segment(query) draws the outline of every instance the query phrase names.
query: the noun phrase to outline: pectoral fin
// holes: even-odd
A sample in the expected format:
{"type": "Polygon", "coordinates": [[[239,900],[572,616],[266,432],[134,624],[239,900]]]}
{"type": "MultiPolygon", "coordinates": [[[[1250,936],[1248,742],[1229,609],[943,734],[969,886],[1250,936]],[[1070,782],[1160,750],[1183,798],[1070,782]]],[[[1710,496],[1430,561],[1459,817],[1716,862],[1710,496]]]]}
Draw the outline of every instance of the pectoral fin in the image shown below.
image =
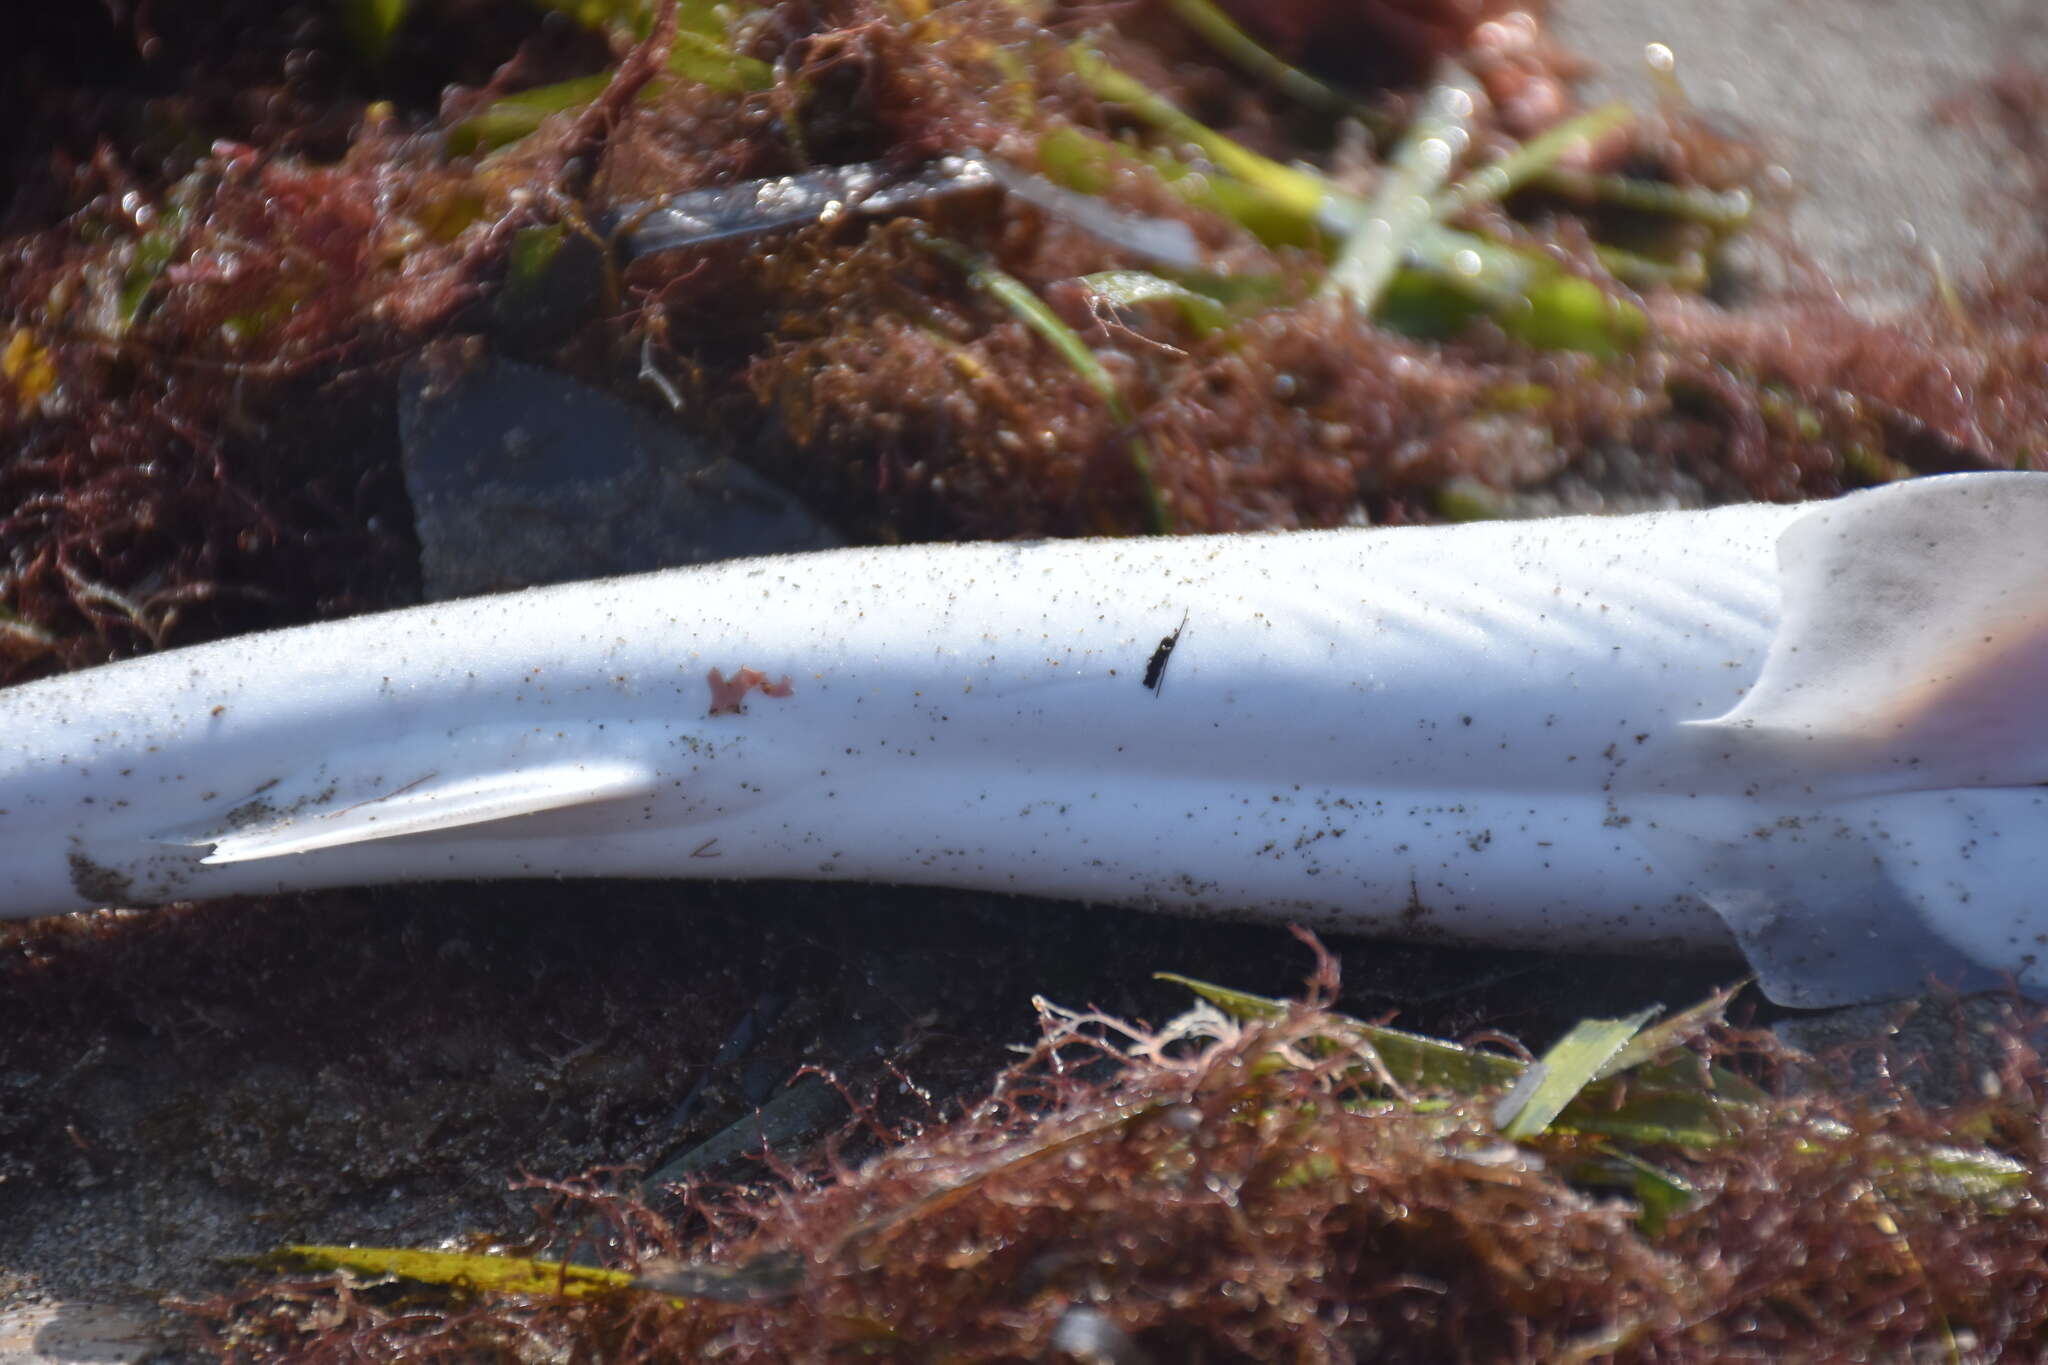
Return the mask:
{"type": "Polygon", "coordinates": [[[623,760],[559,761],[498,772],[451,775],[429,772],[386,791],[357,796],[341,793],[332,782],[317,792],[290,797],[271,792],[261,793],[239,807],[245,822],[203,832],[166,835],[159,842],[213,846],[203,864],[222,865],[291,855],[391,838],[469,827],[594,803],[649,795],[656,785],[653,774],[641,764],[623,760]]]}
{"type": "Polygon", "coordinates": [[[1733,710],[1700,726],[1751,733],[1817,774],[1848,770],[1890,781],[1905,775],[1913,787],[2023,786],[2048,781],[2048,473],[2008,473],[1931,478],[1895,484],[1817,507],[1785,530],[1778,544],[1782,607],[1779,626],[1756,684],[1733,710]]]}

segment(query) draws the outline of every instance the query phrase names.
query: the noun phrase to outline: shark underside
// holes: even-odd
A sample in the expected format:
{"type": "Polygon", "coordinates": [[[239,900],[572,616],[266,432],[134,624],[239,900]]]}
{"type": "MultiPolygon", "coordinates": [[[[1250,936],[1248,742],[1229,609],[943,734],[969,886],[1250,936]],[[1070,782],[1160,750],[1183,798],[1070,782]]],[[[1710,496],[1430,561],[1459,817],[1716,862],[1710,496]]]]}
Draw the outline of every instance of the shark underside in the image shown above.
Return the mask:
{"type": "Polygon", "coordinates": [[[1932,978],[2048,990],[2048,717],[2048,474],[1929,478],[1816,505],[1387,531],[854,550],[745,561],[456,602],[186,648],[0,692],[0,915],[383,881],[489,876],[820,877],[970,886],[1501,944],[1747,954],[1775,999],[1812,1005],[1904,993],[1932,978]]]}

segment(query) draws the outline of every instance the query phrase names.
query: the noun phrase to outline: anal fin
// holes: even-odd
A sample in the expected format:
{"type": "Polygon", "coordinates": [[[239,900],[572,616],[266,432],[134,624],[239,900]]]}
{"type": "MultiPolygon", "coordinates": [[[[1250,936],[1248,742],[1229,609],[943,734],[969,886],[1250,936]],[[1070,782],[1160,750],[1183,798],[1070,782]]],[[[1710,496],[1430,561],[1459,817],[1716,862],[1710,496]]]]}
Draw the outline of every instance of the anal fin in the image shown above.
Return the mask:
{"type": "Polygon", "coordinates": [[[650,795],[658,783],[647,766],[628,760],[559,761],[495,772],[447,775],[431,772],[389,790],[357,799],[335,798],[297,803],[277,817],[241,827],[162,836],[161,842],[213,847],[202,864],[225,865],[293,855],[393,838],[483,825],[561,809],[650,795]]]}
{"type": "Polygon", "coordinates": [[[1922,994],[1932,982],[1959,991],[1994,989],[2012,979],[2033,993],[2048,985],[2048,948],[2035,938],[2048,857],[2033,835],[2048,812],[2048,792],[1996,790],[1908,792],[1838,802],[1807,810],[1775,809],[1744,801],[1681,803],[1632,829],[1652,854],[1693,868],[1692,889],[1721,917],[1754,969],[1765,995],[1780,1005],[1817,1008],[1922,994]]]}

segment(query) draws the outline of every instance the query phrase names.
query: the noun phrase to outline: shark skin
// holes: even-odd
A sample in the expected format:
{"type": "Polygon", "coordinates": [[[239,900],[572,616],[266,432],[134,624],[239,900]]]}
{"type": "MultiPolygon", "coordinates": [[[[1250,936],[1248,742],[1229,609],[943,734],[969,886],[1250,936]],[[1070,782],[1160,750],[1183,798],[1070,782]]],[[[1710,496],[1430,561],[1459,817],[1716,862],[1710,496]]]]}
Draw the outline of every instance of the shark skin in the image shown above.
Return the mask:
{"type": "Polygon", "coordinates": [[[2048,473],[1920,479],[1819,504],[1428,528],[1170,539],[905,547],[748,560],[441,604],[190,647],[0,691],[0,916],[344,885],[477,877],[829,878],[983,888],[1493,945],[1748,956],[1774,999],[1808,1005],[1885,997],[1943,980],[2048,991],[2048,720],[2035,700],[2048,680],[2048,473]]]}

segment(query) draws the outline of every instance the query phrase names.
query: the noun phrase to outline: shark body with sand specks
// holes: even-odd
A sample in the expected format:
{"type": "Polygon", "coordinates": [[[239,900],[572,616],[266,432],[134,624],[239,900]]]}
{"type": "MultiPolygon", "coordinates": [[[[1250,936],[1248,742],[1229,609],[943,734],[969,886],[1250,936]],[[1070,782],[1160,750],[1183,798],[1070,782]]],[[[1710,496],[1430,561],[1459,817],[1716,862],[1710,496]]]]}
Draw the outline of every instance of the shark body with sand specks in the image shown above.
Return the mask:
{"type": "Polygon", "coordinates": [[[1775,999],[1814,1005],[1906,993],[1932,978],[2048,987],[2048,473],[1947,476],[1857,493],[1833,503],[1380,531],[852,550],[737,562],[441,604],[183,649],[0,691],[0,916],[374,882],[500,876],[835,878],[949,885],[1241,915],[1475,943],[1650,952],[1744,951],[1775,999]]]}

